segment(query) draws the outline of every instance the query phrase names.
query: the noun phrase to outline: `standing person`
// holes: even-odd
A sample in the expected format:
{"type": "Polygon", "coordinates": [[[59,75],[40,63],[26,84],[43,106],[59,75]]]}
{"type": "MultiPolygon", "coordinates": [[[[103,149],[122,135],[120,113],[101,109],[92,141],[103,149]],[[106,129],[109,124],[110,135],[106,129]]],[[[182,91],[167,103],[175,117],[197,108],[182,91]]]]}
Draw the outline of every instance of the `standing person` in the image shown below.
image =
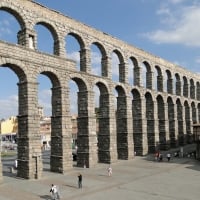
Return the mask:
{"type": "Polygon", "coordinates": [[[50,191],[52,194],[53,200],[58,200],[59,198],[58,190],[56,185],[52,184],[52,186],[50,190],[50,191]]]}
{"type": "Polygon", "coordinates": [[[111,166],[109,166],[108,171],[108,175],[109,177],[112,176],[112,170],[111,166]]]}
{"type": "Polygon", "coordinates": [[[170,161],[171,155],[170,153],[167,153],[167,157],[168,163],[170,161]]]}
{"type": "Polygon", "coordinates": [[[79,172],[78,179],[78,188],[82,188],[82,176],[79,172]]]}

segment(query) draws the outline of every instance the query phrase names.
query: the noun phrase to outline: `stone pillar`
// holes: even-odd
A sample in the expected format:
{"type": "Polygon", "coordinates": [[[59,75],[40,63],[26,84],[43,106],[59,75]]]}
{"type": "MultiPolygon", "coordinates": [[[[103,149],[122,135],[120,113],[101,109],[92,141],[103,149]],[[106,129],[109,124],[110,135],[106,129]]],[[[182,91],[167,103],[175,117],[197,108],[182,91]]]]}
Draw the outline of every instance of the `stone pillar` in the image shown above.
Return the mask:
{"type": "Polygon", "coordinates": [[[107,78],[112,79],[112,74],[111,70],[112,72],[111,67],[111,57],[107,56],[103,57],[102,57],[101,63],[102,67],[102,76],[105,77],[109,77],[107,78]]]}
{"type": "Polygon", "coordinates": [[[200,98],[200,83],[198,81],[196,84],[196,98],[199,102],[200,98]]]}
{"type": "Polygon", "coordinates": [[[127,101],[127,133],[128,139],[127,137],[128,141],[128,158],[126,159],[132,159],[134,156],[134,147],[133,132],[133,124],[132,115],[133,117],[132,110],[132,98],[129,96],[126,97],[127,101]]]}
{"type": "Polygon", "coordinates": [[[94,109],[94,92],[92,91],[79,91],[78,94],[78,130],[77,141],[78,145],[77,156],[77,166],[80,167],[86,167],[88,168],[97,164],[97,142],[96,125],[96,121],[94,109]]]}
{"type": "Polygon", "coordinates": [[[102,163],[111,163],[116,162],[117,158],[117,154],[116,135],[116,119],[114,105],[114,96],[107,93],[101,93],[100,96],[99,118],[99,124],[98,143],[98,152],[99,162],[102,163]]]}
{"type": "Polygon", "coordinates": [[[87,73],[91,73],[91,50],[86,48],[84,48],[80,50],[80,71],[87,72],[87,73]]]}
{"type": "Polygon", "coordinates": [[[161,92],[163,92],[163,76],[162,75],[158,75],[157,78],[157,90],[161,92]]]}
{"type": "Polygon", "coordinates": [[[36,49],[37,45],[37,41],[36,34],[34,30],[30,30],[30,29],[25,28],[21,30],[20,30],[17,35],[18,40],[18,44],[26,47],[32,49],[36,49]]]}
{"type": "Polygon", "coordinates": [[[182,111],[183,109],[183,145],[187,144],[186,143],[186,137],[187,133],[186,124],[185,109],[185,107],[184,105],[182,111]]]}
{"type": "Polygon", "coordinates": [[[153,72],[149,71],[147,71],[146,74],[146,88],[151,89],[152,89],[152,82],[153,72]]]}
{"type": "Polygon", "coordinates": [[[136,153],[136,155],[143,156],[141,155],[145,155],[148,153],[147,142],[147,123],[145,113],[146,103],[144,98],[140,98],[138,99],[134,99],[132,103],[133,105],[133,125],[134,143],[134,149],[136,153]]]}
{"type": "Polygon", "coordinates": [[[183,89],[183,96],[187,98],[188,98],[189,91],[188,84],[187,82],[184,82],[183,89]]]}
{"type": "Polygon", "coordinates": [[[157,101],[152,102],[154,103],[154,117],[155,131],[155,150],[159,150],[160,148],[159,133],[159,128],[158,113],[158,105],[157,101]]]}
{"type": "Polygon", "coordinates": [[[166,91],[170,94],[173,94],[173,80],[174,79],[170,78],[168,79],[167,80],[167,90],[169,91],[166,91]]]}
{"type": "MultiPolygon", "coordinates": [[[[130,118],[132,114],[133,113],[128,112],[127,107],[128,109],[128,97],[124,96],[118,96],[117,99],[117,143],[118,159],[126,160],[127,159],[133,158],[133,151],[134,153],[133,144],[133,136],[131,128],[132,127],[131,125],[132,123],[130,118]]],[[[129,107],[131,110],[131,106],[129,101],[129,107]]]]}
{"type": "MultiPolygon", "coordinates": [[[[174,110],[174,116],[169,119],[171,123],[170,123],[169,127],[171,142],[171,146],[172,148],[176,148],[178,145],[178,127],[177,112],[177,108],[176,104],[171,105],[173,106],[174,110]]],[[[170,113],[170,110],[169,111],[170,113]]]]}
{"type": "Polygon", "coordinates": [[[17,176],[22,178],[29,179],[35,179],[41,178],[42,174],[43,166],[42,167],[41,144],[40,127],[39,118],[38,105],[37,92],[37,88],[38,84],[35,82],[22,82],[18,84],[19,88],[19,104],[18,127],[18,165],[17,176]]]}
{"type": "Polygon", "coordinates": [[[68,169],[72,168],[73,164],[72,163],[72,143],[71,145],[72,137],[71,118],[69,110],[69,104],[67,100],[68,98],[69,100],[69,92],[67,87],[53,87],[52,90],[52,113],[51,124],[52,128],[51,137],[51,149],[50,166],[51,172],[66,173],[68,169]]]}
{"type": "Polygon", "coordinates": [[[167,150],[168,148],[169,132],[167,129],[168,125],[168,123],[170,122],[166,121],[167,114],[166,109],[166,105],[163,101],[162,99],[157,99],[158,105],[158,113],[159,135],[159,142],[160,150],[167,150]]]}
{"type": "Polygon", "coordinates": [[[177,110],[176,108],[177,114],[178,130],[178,144],[182,146],[183,144],[184,146],[184,124],[185,124],[183,120],[183,107],[180,102],[177,102],[177,110]]]}
{"type": "Polygon", "coordinates": [[[176,83],[176,93],[174,94],[181,96],[181,83],[180,79],[175,79],[177,80],[176,83]]]}
{"type": "Polygon", "coordinates": [[[169,125],[168,110],[168,104],[166,103],[164,103],[165,117],[165,138],[166,144],[165,145],[166,147],[165,148],[166,150],[170,148],[170,136],[169,125]]]}
{"type": "Polygon", "coordinates": [[[66,53],[65,42],[65,37],[63,36],[61,36],[55,40],[54,43],[54,55],[57,55],[63,58],[66,58],[67,57],[66,53]]]}
{"type": "Polygon", "coordinates": [[[119,82],[124,83],[128,83],[128,64],[126,63],[120,63],[119,66],[119,82]]]}
{"type": "Polygon", "coordinates": [[[134,66],[134,85],[137,86],[141,86],[141,69],[143,68],[134,66]]]}
{"type": "Polygon", "coordinates": [[[190,98],[195,99],[196,98],[195,91],[196,91],[193,81],[190,86],[190,98]]]}

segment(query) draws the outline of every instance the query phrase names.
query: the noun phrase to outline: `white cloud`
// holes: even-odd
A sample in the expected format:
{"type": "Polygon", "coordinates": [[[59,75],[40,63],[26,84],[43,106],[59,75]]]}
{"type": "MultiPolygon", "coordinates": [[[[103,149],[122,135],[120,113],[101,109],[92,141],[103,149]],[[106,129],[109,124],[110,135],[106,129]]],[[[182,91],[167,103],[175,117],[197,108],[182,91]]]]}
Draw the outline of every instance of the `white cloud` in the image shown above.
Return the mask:
{"type": "MultiPolygon", "coordinates": [[[[200,5],[196,5],[184,7],[177,7],[173,10],[169,10],[169,7],[164,9],[165,8],[162,8],[157,12],[159,15],[163,14],[165,15],[163,20],[161,21],[166,24],[166,28],[160,29],[144,34],[145,36],[146,37],[153,41],[157,43],[161,43],[182,44],[188,46],[200,47],[200,30],[197,26],[200,22],[200,5]]],[[[174,3],[179,1],[173,1],[174,3]]]]}
{"type": "Polygon", "coordinates": [[[0,21],[0,36],[6,35],[10,34],[8,35],[12,34],[12,31],[10,21],[6,19],[4,19],[0,21]]]}
{"type": "Polygon", "coordinates": [[[52,112],[51,113],[52,108],[51,103],[51,97],[52,93],[51,90],[47,89],[45,90],[43,90],[39,91],[38,97],[39,105],[40,107],[41,105],[44,109],[44,115],[46,116],[50,116],[52,112]]]}
{"type": "Polygon", "coordinates": [[[0,99],[0,119],[4,118],[5,119],[9,118],[10,116],[14,116],[18,115],[18,96],[16,95],[12,95],[10,96],[9,96],[5,99],[0,99]]]}

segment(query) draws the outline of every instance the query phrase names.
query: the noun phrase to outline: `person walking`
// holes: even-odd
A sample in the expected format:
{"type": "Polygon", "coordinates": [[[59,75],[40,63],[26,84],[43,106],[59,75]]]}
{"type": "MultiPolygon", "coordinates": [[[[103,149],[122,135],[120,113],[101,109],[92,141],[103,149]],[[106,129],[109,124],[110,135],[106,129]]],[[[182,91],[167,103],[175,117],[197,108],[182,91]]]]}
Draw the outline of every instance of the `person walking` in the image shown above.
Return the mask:
{"type": "Polygon", "coordinates": [[[167,153],[167,158],[168,162],[169,162],[171,158],[171,154],[169,153],[167,153]]]}
{"type": "Polygon", "coordinates": [[[57,200],[61,198],[59,198],[58,190],[57,186],[53,184],[52,185],[52,186],[50,190],[50,191],[52,195],[53,200],[57,200]]]}
{"type": "Polygon", "coordinates": [[[82,177],[81,173],[79,173],[78,178],[78,187],[79,189],[82,188],[82,177]]]}
{"type": "Polygon", "coordinates": [[[111,166],[109,166],[108,171],[108,175],[109,177],[112,176],[112,170],[111,166]]]}

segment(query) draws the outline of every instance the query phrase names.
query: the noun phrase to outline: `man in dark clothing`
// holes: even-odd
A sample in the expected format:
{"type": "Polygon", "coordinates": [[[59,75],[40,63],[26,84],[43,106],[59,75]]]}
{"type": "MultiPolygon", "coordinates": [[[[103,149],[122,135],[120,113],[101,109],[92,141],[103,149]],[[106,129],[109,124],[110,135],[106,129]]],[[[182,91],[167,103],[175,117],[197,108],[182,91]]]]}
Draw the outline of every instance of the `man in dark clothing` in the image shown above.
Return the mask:
{"type": "Polygon", "coordinates": [[[79,172],[78,179],[78,188],[82,188],[82,176],[79,172]]]}

